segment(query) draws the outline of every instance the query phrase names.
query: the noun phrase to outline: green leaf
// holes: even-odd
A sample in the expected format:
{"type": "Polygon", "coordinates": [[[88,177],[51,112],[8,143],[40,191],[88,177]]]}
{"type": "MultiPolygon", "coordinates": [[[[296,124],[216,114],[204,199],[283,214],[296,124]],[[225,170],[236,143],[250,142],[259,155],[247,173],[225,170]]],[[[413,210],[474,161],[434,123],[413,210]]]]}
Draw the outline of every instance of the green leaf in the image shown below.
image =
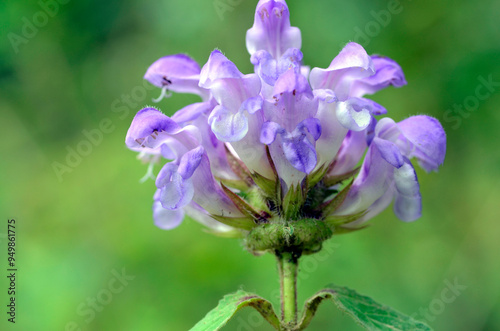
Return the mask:
{"type": "Polygon", "coordinates": [[[237,176],[245,183],[247,189],[253,185],[253,182],[250,176],[250,172],[244,163],[234,155],[232,153],[228,148],[229,147],[225,146],[226,154],[228,163],[230,167],[237,176]]]}
{"type": "Polygon", "coordinates": [[[253,218],[249,217],[228,217],[217,215],[215,215],[211,214],[210,216],[219,222],[230,226],[239,229],[247,230],[248,231],[252,229],[257,226],[253,218]]]}
{"type": "Polygon", "coordinates": [[[314,187],[325,175],[327,171],[330,167],[325,164],[323,164],[320,168],[312,173],[306,176],[304,180],[305,180],[307,184],[307,188],[310,189],[314,187]]]}
{"type": "Polygon", "coordinates": [[[300,210],[304,202],[304,198],[302,189],[300,185],[296,186],[292,184],[288,191],[283,200],[283,206],[284,216],[287,220],[291,219],[293,220],[297,219],[300,210]]]}
{"type": "Polygon", "coordinates": [[[243,239],[245,236],[243,232],[239,230],[235,229],[227,231],[218,231],[210,229],[203,229],[203,231],[207,233],[221,238],[236,239],[243,239]]]}
{"type": "Polygon", "coordinates": [[[320,210],[322,211],[323,215],[327,216],[331,214],[337,209],[339,208],[344,201],[353,183],[353,181],[351,181],[348,185],[331,200],[325,203],[320,206],[320,210]]]}
{"type": "Polygon", "coordinates": [[[339,183],[354,176],[359,172],[360,168],[361,167],[358,167],[350,172],[343,174],[339,175],[325,176],[323,179],[325,186],[330,187],[339,183]]]}
{"type": "Polygon", "coordinates": [[[216,308],[212,310],[199,322],[189,331],[204,331],[208,330],[213,331],[220,330],[233,316],[238,310],[248,306],[255,308],[275,329],[280,330],[280,322],[274,311],[272,304],[268,301],[254,294],[239,290],[238,292],[227,295],[221,300],[216,308]]]}
{"type": "Polygon", "coordinates": [[[336,227],[339,226],[348,224],[355,221],[364,216],[367,212],[366,210],[353,214],[345,215],[332,215],[325,217],[324,222],[330,226],[336,227]]]}
{"type": "Polygon", "coordinates": [[[397,330],[404,331],[425,330],[429,331],[433,330],[429,326],[395,310],[387,306],[378,303],[369,297],[362,295],[351,289],[330,284],[327,288],[320,291],[306,302],[302,318],[299,324],[299,330],[305,329],[313,317],[320,303],[325,299],[332,299],[338,308],[343,312],[352,317],[355,321],[366,329],[374,331],[379,330],[397,330]]]}
{"type": "Polygon", "coordinates": [[[262,190],[266,197],[273,198],[276,196],[277,188],[279,182],[275,181],[277,180],[272,180],[265,177],[256,172],[255,172],[251,174],[252,179],[258,187],[262,190]]]}
{"type": "Polygon", "coordinates": [[[216,178],[217,180],[226,186],[229,187],[239,190],[243,192],[249,189],[248,183],[246,181],[242,180],[232,179],[216,178]]]}
{"type": "Polygon", "coordinates": [[[235,193],[233,192],[222,183],[221,182],[221,186],[223,190],[229,198],[235,205],[244,215],[252,218],[256,220],[259,220],[264,217],[258,213],[260,212],[258,212],[243,199],[235,193]]]}

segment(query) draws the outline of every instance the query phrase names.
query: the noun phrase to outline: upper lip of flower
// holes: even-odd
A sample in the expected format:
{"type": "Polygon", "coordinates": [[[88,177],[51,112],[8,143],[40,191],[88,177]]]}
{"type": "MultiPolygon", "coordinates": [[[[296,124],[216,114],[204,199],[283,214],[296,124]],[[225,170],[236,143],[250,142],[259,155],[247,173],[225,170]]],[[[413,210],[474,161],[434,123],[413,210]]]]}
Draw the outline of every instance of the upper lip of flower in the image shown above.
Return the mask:
{"type": "Polygon", "coordinates": [[[395,199],[395,215],[408,222],[420,217],[421,201],[417,177],[409,159],[415,157],[426,171],[434,171],[443,163],[446,150],[446,135],[438,121],[428,116],[414,116],[398,123],[386,118],[378,121],[375,116],[388,113],[384,107],[364,97],[388,86],[401,87],[407,83],[402,69],[394,60],[376,55],[369,56],[360,44],[349,42],[325,69],[317,68],[310,70],[302,65],[301,34],[299,29],[290,25],[288,6],[284,0],[260,0],[257,6],[254,23],[246,35],[246,45],[256,72],[245,75],[219,50],[214,50],[203,68],[184,53],[162,57],[149,67],[144,78],[162,89],[161,100],[169,91],[195,94],[201,97],[202,101],[183,108],[170,118],[154,108],[148,107],[137,113],[127,134],[126,143],[130,149],[155,156],[151,163],[161,156],[173,160],[162,168],[157,180],[154,209],[155,218],[172,217],[174,221],[156,220],[160,227],[169,228],[179,223],[185,211],[205,218],[208,214],[223,223],[247,230],[271,217],[310,216],[323,219],[336,225],[352,221],[351,226],[360,224],[387,207],[395,199]],[[339,184],[355,176],[354,180],[332,199],[330,190],[340,191],[339,184]],[[249,197],[256,188],[260,192],[261,200],[249,197]],[[356,168],[367,148],[367,152],[359,173],[356,168]],[[173,212],[161,212],[160,205],[173,212]],[[230,190],[220,181],[235,189],[230,190]]]}

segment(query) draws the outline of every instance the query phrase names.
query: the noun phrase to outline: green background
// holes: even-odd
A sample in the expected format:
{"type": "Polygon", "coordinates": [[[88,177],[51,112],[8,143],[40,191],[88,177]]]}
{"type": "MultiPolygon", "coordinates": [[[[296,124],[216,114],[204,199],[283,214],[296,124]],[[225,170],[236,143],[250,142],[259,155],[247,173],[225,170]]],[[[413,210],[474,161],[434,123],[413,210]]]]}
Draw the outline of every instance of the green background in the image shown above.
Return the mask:
{"type": "MultiPolygon", "coordinates": [[[[85,330],[188,330],[225,294],[241,288],[256,292],[276,303],[278,281],[273,256],[252,257],[236,240],[216,238],[202,231],[202,227],[189,219],[173,231],[161,231],[153,225],[151,211],[154,182],[138,183],[146,169],[124,145],[125,134],[134,114],[160,93],[143,82],[142,77],[149,65],[164,54],[187,53],[203,65],[214,48],[220,48],[245,74],[253,71],[245,45],[245,32],[252,24],[256,1],[245,0],[125,1],[72,1],[60,5],[57,13],[43,22],[40,3],[8,0],[0,2],[0,161],[0,284],[1,330],[70,330],[72,321],[85,330]],[[17,322],[14,328],[7,323],[6,234],[8,217],[17,219],[17,322]],[[76,149],[86,138],[82,130],[97,130],[103,120],[112,126],[99,142],[59,179],[53,162],[65,163],[69,149],[76,149]],[[133,279],[110,298],[105,296],[109,283],[122,268],[133,279]],[[23,26],[35,16],[41,26],[14,48],[8,37],[14,33],[23,38],[23,26]],[[89,314],[87,299],[98,296],[110,302],[89,314]],[[216,4],[233,3],[225,13],[216,12],[216,4]]],[[[448,149],[445,163],[438,174],[419,171],[424,210],[422,219],[408,225],[397,220],[390,208],[371,221],[370,229],[331,239],[321,258],[307,257],[302,260],[299,289],[300,303],[329,282],[346,285],[409,314],[416,314],[438,330],[500,330],[500,294],[499,153],[500,87],[494,87],[488,96],[474,104],[476,89],[481,86],[480,77],[500,83],[500,1],[487,0],[476,3],[464,0],[424,1],[401,0],[399,13],[390,14],[390,21],[382,27],[373,14],[391,8],[387,2],[362,0],[346,1],[289,1],[292,24],[302,29],[304,61],[309,66],[326,67],[348,40],[359,40],[370,54],[377,53],[392,57],[403,67],[409,84],[401,89],[389,88],[372,97],[390,110],[388,115],[398,121],[414,114],[428,114],[440,119],[448,135],[448,149]],[[469,104],[470,111],[453,113],[453,105],[469,104]],[[448,282],[462,285],[457,293],[447,291],[448,282]],[[357,35],[360,29],[372,35],[362,41],[357,35]],[[426,318],[422,309],[430,310],[426,318]]],[[[361,330],[328,303],[323,304],[310,330],[361,330]]],[[[270,329],[248,308],[227,326],[226,330],[266,330],[270,329]]],[[[176,95],[158,105],[167,115],[198,99],[188,95],[176,95]]]]}

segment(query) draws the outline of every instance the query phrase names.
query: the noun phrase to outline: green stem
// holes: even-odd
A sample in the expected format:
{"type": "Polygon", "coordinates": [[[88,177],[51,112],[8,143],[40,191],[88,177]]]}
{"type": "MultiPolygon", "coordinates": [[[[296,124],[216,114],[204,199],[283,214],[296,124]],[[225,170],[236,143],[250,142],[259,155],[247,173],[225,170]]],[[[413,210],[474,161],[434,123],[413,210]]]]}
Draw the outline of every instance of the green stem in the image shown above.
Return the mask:
{"type": "Polygon", "coordinates": [[[280,275],[281,304],[282,318],[283,326],[285,330],[292,330],[297,324],[297,282],[298,260],[297,256],[295,254],[287,252],[280,253],[277,253],[278,263],[278,267],[280,275]]]}

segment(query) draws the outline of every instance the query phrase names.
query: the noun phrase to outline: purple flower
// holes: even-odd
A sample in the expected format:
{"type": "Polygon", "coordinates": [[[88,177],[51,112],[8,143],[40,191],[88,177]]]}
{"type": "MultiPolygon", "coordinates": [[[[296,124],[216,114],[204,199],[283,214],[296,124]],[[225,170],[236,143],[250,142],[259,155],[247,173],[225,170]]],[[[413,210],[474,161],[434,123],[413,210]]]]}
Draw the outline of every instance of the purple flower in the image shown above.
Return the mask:
{"type": "Polygon", "coordinates": [[[171,92],[197,94],[202,100],[185,107],[168,117],[155,108],[145,108],[137,113],[127,134],[126,145],[151,164],[164,163],[155,180],[157,190],[154,196],[153,215],[156,225],[164,230],[178,226],[186,215],[224,236],[244,235],[261,224],[312,219],[324,222],[335,231],[355,229],[393,203],[395,215],[406,223],[421,217],[422,201],[417,176],[411,160],[415,159],[425,171],[436,171],[445,160],[446,138],[443,128],[436,119],[423,115],[410,117],[398,123],[387,117],[378,119],[389,112],[384,107],[365,97],[389,86],[399,87],[407,85],[402,69],[395,61],[385,57],[368,55],[361,45],[351,42],[346,45],[326,69],[305,67],[302,62],[300,30],[290,25],[288,8],[284,0],[260,0],[257,6],[254,25],[247,31],[246,44],[255,73],[243,74],[220,50],[213,50],[204,66],[200,66],[190,57],[180,54],[163,57],[150,66],[144,78],[163,91],[158,102],[171,92]]]}

